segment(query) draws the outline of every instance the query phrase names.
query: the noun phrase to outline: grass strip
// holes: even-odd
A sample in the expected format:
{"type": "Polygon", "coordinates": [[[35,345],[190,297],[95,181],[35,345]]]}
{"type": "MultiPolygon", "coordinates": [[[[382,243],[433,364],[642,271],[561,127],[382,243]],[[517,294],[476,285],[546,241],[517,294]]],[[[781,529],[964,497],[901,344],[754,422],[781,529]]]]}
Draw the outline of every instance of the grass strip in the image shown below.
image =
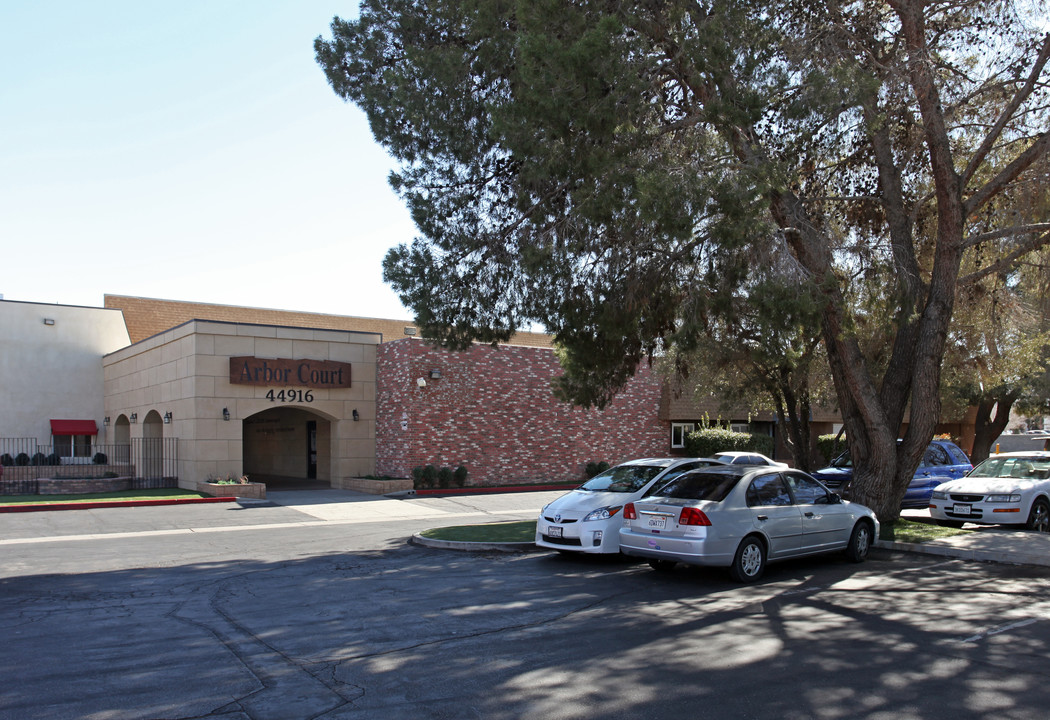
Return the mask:
{"type": "Polygon", "coordinates": [[[970,533],[973,531],[946,527],[934,523],[916,522],[899,518],[893,527],[893,540],[898,542],[913,543],[921,543],[940,538],[970,533]]]}
{"type": "Polygon", "coordinates": [[[430,529],[420,533],[423,537],[439,540],[467,542],[491,542],[495,543],[504,542],[530,542],[535,539],[536,521],[515,521],[475,525],[454,526],[430,529]]]}
{"type": "Polygon", "coordinates": [[[113,501],[162,500],[209,497],[205,494],[174,488],[131,490],[100,493],[50,495],[22,495],[0,496],[0,506],[27,504],[59,504],[84,503],[103,501],[113,501]]]}

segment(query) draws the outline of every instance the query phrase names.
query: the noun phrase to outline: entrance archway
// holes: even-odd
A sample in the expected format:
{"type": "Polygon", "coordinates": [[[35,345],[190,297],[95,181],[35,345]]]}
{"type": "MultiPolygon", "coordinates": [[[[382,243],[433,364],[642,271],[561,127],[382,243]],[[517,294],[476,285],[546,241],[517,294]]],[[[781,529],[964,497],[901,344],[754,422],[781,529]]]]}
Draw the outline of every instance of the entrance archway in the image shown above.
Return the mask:
{"type": "Polygon", "coordinates": [[[243,419],[242,454],[242,467],[251,480],[266,482],[268,489],[290,489],[329,488],[331,479],[331,423],[327,418],[304,409],[286,406],[269,409],[243,419]]]}

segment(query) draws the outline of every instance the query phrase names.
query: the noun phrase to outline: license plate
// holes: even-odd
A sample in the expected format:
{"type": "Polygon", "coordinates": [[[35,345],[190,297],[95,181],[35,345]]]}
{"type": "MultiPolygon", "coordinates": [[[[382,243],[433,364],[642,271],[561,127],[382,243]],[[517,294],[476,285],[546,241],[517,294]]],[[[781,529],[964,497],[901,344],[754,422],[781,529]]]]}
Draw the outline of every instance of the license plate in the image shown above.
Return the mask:
{"type": "Polygon", "coordinates": [[[954,504],[952,510],[953,514],[962,515],[971,515],[971,505],[967,504],[954,504]]]}
{"type": "Polygon", "coordinates": [[[563,527],[549,526],[547,532],[548,536],[554,538],[563,538],[563,527]]]}
{"type": "Polygon", "coordinates": [[[655,529],[662,530],[666,528],[666,517],[648,517],[646,527],[649,529],[655,529]]]}

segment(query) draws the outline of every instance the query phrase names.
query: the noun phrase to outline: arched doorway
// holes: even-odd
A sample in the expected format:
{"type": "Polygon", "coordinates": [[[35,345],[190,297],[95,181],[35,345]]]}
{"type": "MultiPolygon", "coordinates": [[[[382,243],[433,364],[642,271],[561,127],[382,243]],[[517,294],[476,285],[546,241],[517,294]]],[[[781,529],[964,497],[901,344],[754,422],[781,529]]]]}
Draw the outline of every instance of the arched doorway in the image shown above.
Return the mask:
{"type": "Polygon", "coordinates": [[[328,418],[304,409],[284,406],[265,410],[243,420],[242,467],[251,480],[266,482],[268,489],[318,489],[331,487],[331,423],[328,418]]]}
{"type": "Polygon", "coordinates": [[[160,414],[155,410],[150,410],[143,421],[142,450],[142,477],[152,480],[160,479],[163,475],[164,458],[163,449],[163,421],[160,414]]]}

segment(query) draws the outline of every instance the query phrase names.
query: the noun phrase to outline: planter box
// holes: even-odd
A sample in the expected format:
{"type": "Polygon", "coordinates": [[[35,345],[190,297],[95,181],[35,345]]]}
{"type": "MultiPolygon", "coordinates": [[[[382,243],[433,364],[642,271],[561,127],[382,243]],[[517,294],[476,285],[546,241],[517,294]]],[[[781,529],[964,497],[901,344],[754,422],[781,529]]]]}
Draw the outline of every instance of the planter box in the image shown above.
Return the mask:
{"type": "Polygon", "coordinates": [[[413,489],[413,482],[411,478],[399,479],[380,480],[361,478],[346,478],[338,482],[339,489],[345,489],[370,494],[380,495],[413,489]]]}
{"type": "Polygon", "coordinates": [[[266,499],[266,483],[251,482],[244,484],[225,484],[205,482],[198,482],[196,491],[217,497],[237,497],[257,499],[266,499]]]}

